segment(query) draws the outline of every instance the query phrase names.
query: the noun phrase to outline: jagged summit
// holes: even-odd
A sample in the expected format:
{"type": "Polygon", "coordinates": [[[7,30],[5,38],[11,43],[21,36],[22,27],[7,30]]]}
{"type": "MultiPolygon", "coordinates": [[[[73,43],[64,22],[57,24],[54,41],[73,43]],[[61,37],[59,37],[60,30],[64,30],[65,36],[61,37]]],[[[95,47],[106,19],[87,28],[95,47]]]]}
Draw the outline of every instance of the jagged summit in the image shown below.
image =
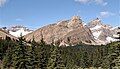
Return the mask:
{"type": "Polygon", "coordinates": [[[95,43],[92,33],[88,27],[84,27],[83,25],[82,18],[81,20],[79,16],[73,16],[70,20],[60,21],[58,23],[54,24],[48,25],[37,30],[25,36],[26,40],[28,41],[33,39],[33,35],[35,40],[35,41],[39,42],[43,35],[43,37],[44,41],[49,44],[53,42],[54,40],[54,43],[60,43],[60,45],[69,45],[69,44],[73,45],[81,43],[89,44],[93,44],[95,43]]]}
{"type": "Polygon", "coordinates": [[[91,21],[93,25],[94,24],[101,24],[101,19],[97,18],[91,21]]]}
{"type": "Polygon", "coordinates": [[[88,26],[92,32],[95,39],[103,43],[100,44],[104,43],[102,44],[106,43],[104,44],[109,43],[113,41],[116,41],[113,37],[114,34],[116,34],[115,28],[114,30],[110,25],[107,25],[103,24],[99,18],[98,18],[96,19],[95,19],[88,23],[88,26]]]}
{"type": "Polygon", "coordinates": [[[54,43],[61,43],[59,44],[60,46],[64,45],[68,46],[69,45],[75,45],[81,43],[89,44],[94,45],[106,44],[112,42],[110,41],[114,41],[116,40],[112,37],[116,32],[116,30],[112,29],[113,28],[109,25],[106,25],[102,23],[102,21],[98,18],[95,19],[91,21],[86,25],[85,26],[82,20],[79,16],[73,16],[71,19],[67,20],[60,21],[54,24],[51,24],[38,29],[31,33],[24,36],[25,37],[27,41],[29,41],[33,39],[33,35],[35,40],[36,41],[38,42],[43,38],[46,43],[49,44],[53,42],[54,40],[54,43]]]}
{"type": "Polygon", "coordinates": [[[98,18],[97,18],[93,20],[88,23],[89,28],[90,27],[94,27],[98,25],[100,25],[98,26],[102,25],[102,23],[100,19],[98,18]]]}
{"type": "Polygon", "coordinates": [[[8,29],[11,31],[15,32],[21,29],[23,29],[25,31],[33,31],[24,26],[20,25],[15,25],[17,26],[12,26],[8,29]]]}
{"type": "Polygon", "coordinates": [[[57,22],[53,24],[50,24],[46,26],[40,28],[34,31],[30,30],[26,27],[22,26],[13,26],[8,29],[9,28],[3,27],[2,31],[3,30],[6,31],[7,34],[9,34],[13,35],[17,37],[19,37],[22,32],[22,36],[23,34],[25,39],[26,38],[27,41],[31,41],[33,39],[33,35],[36,42],[40,42],[41,39],[43,38],[43,39],[47,44],[51,44],[52,42],[57,43],[59,43],[60,46],[65,45],[65,46],[74,45],[81,43],[89,44],[92,45],[96,45],[105,44],[109,43],[113,41],[117,41],[114,39],[114,35],[115,37],[118,31],[118,29],[116,28],[114,28],[109,25],[103,24],[101,20],[98,18],[95,19],[90,21],[89,23],[85,25],[81,18],[78,16],[74,16],[72,17],[68,20],[64,20],[57,22]]]}
{"type": "Polygon", "coordinates": [[[82,21],[80,17],[78,16],[73,16],[71,20],[72,22],[77,23],[82,23],[82,21]]]}
{"type": "Polygon", "coordinates": [[[79,16],[73,16],[70,20],[68,24],[68,27],[74,27],[83,26],[82,22],[82,18],[81,20],[79,16]]]}

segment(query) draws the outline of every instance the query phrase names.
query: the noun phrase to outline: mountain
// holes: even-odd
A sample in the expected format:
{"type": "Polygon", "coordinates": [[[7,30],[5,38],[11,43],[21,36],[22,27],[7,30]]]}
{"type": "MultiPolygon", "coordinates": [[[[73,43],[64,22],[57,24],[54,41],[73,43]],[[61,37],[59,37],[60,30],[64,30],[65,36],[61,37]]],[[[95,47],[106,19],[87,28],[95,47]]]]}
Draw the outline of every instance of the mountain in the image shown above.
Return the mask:
{"type": "Polygon", "coordinates": [[[0,29],[0,39],[5,39],[6,37],[6,36],[11,38],[12,39],[17,39],[17,38],[9,34],[7,31],[0,29]]]}
{"type": "Polygon", "coordinates": [[[89,27],[92,32],[94,37],[98,42],[102,44],[106,44],[112,42],[117,40],[113,37],[116,36],[117,36],[118,28],[119,27],[111,27],[113,26],[103,24],[101,20],[98,18],[96,19],[95,19],[89,22],[87,26],[89,27]]]}
{"type": "Polygon", "coordinates": [[[60,46],[64,45],[68,46],[69,45],[75,45],[80,43],[91,44],[96,44],[95,40],[91,31],[86,25],[84,27],[83,22],[79,16],[73,16],[70,20],[66,20],[57,22],[58,23],[48,25],[38,29],[35,31],[24,36],[25,37],[27,41],[29,41],[33,40],[33,37],[35,41],[40,42],[40,41],[43,37],[43,39],[47,44],[49,44],[53,42],[58,44],[58,42],[60,46]]]}
{"type": "Polygon", "coordinates": [[[27,41],[32,41],[34,38],[36,42],[40,42],[40,41],[43,37],[43,39],[47,44],[56,43],[54,44],[59,44],[60,46],[64,46],[75,45],[81,43],[92,45],[99,45],[104,44],[104,45],[109,43],[111,42],[118,41],[114,38],[117,37],[118,37],[117,32],[120,32],[120,29],[119,31],[118,27],[113,27],[109,25],[103,24],[101,20],[98,18],[95,19],[90,21],[88,24],[84,24],[82,20],[79,16],[73,16],[71,19],[67,20],[59,21],[53,24],[48,24],[50,25],[45,26],[34,31],[27,28],[28,27],[20,26],[14,26],[9,28],[3,27],[3,30],[5,30],[10,34],[16,37],[20,37],[21,32],[22,34],[27,41]]]}
{"type": "Polygon", "coordinates": [[[10,34],[16,37],[20,37],[21,33],[23,37],[25,35],[32,32],[34,30],[31,30],[26,27],[18,25],[19,26],[13,26],[7,29],[9,31],[9,35],[10,34]]]}

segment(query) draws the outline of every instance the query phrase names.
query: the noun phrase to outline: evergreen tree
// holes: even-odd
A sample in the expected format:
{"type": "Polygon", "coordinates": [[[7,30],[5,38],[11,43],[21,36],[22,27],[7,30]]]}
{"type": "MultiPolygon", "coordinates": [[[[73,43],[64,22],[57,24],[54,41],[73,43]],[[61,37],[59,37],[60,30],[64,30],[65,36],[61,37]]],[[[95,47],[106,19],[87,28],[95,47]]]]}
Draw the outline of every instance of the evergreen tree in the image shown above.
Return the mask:
{"type": "Polygon", "coordinates": [[[9,69],[12,65],[12,52],[10,48],[8,49],[7,50],[3,60],[3,68],[9,69]]]}
{"type": "Polygon", "coordinates": [[[46,69],[47,65],[47,59],[48,61],[47,56],[46,47],[45,49],[46,45],[44,41],[42,37],[42,39],[41,41],[38,45],[37,47],[36,45],[36,57],[35,58],[37,66],[38,69],[46,69]]]}
{"type": "Polygon", "coordinates": [[[114,67],[111,67],[115,69],[120,69],[120,56],[119,56],[117,57],[116,58],[112,63],[115,64],[114,67]]]}
{"type": "Polygon", "coordinates": [[[0,39],[0,60],[2,60],[4,55],[6,54],[8,48],[12,47],[13,44],[11,38],[7,36],[6,37],[5,39],[0,39]]]}
{"type": "Polygon", "coordinates": [[[88,60],[89,61],[88,53],[86,52],[85,51],[82,55],[82,67],[84,68],[88,68],[89,64],[88,60]]]}
{"type": "Polygon", "coordinates": [[[120,68],[119,62],[120,64],[119,54],[120,56],[120,47],[119,43],[116,42],[114,43],[109,44],[109,49],[108,56],[107,54],[104,60],[103,59],[103,64],[101,66],[106,69],[115,69],[113,68],[118,69],[120,68]]]}
{"type": "Polygon", "coordinates": [[[15,69],[30,69],[31,68],[30,65],[31,67],[29,60],[29,56],[26,50],[26,48],[24,40],[21,34],[21,38],[20,36],[18,43],[17,41],[18,45],[14,47],[16,48],[13,50],[14,54],[12,54],[13,61],[13,65],[15,69]]]}
{"type": "Polygon", "coordinates": [[[65,67],[62,56],[61,53],[62,55],[60,48],[57,53],[57,68],[60,69],[65,69],[65,67]]]}
{"type": "Polygon", "coordinates": [[[118,68],[119,69],[120,67],[120,44],[119,42],[117,46],[115,46],[115,51],[111,54],[116,54],[114,57],[114,58],[111,63],[111,67],[114,68],[118,68]]]}
{"type": "Polygon", "coordinates": [[[14,41],[11,40],[11,38],[6,36],[5,40],[1,41],[4,43],[2,43],[3,47],[3,54],[4,52],[3,57],[3,68],[5,68],[10,69],[8,68],[12,67],[12,61],[13,63],[12,58],[13,51],[12,53],[13,48],[15,45],[14,41]]]}
{"type": "Polygon", "coordinates": [[[6,47],[5,44],[6,44],[5,40],[0,40],[0,60],[2,60],[5,52],[6,51],[6,47]]]}
{"type": "Polygon", "coordinates": [[[51,53],[48,63],[47,69],[65,69],[65,68],[61,55],[61,51],[59,51],[57,46],[53,46],[51,49],[51,53]]]}
{"type": "Polygon", "coordinates": [[[42,37],[40,44],[40,59],[39,57],[40,63],[40,68],[42,69],[46,69],[47,65],[47,55],[45,46],[47,45],[45,43],[42,37]]]}
{"type": "Polygon", "coordinates": [[[31,43],[30,41],[31,45],[29,48],[29,55],[31,67],[32,69],[35,68],[33,69],[37,68],[38,61],[36,56],[37,56],[36,50],[36,46],[39,44],[35,42],[34,38],[34,36],[32,41],[31,43]]]}

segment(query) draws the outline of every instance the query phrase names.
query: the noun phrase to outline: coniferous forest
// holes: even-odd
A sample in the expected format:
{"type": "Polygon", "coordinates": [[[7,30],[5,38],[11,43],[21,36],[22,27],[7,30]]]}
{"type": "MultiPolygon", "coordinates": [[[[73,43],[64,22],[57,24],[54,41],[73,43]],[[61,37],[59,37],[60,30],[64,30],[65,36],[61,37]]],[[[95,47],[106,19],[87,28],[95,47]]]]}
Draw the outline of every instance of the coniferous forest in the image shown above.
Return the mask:
{"type": "Polygon", "coordinates": [[[88,45],[82,44],[82,43],[75,46],[61,47],[60,47],[56,44],[57,45],[51,44],[49,45],[44,42],[43,39],[40,42],[40,43],[35,42],[34,38],[32,41],[28,42],[27,43],[23,37],[21,37],[17,40],[13,40],[8,37],[5,38],[7,39],[1,39],[0,42],[0,69],[120,69],[120,42],[113,42],[109,44],[105,45],[98,46],[92,45],[88,45]]]}
{"type": "Polygon", "coordinates": [[[0,0],[0,69],[120,69],[120,0],[0,0]]]}

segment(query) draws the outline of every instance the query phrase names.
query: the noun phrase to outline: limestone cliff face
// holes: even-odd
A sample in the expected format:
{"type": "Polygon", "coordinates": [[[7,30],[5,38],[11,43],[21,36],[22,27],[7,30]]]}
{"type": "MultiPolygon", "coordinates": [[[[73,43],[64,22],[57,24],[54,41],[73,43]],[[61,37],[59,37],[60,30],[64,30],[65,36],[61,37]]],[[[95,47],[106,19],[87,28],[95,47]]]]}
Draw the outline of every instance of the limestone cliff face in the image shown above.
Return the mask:
{"type": "Polygon", "coordinates": [[[59,43],[61,46],[64,45],[71,45],[69,44],[74,45],[81,43],[89,44],[93,44],[95,43],[94,38],[91,31],[87,26],[83,26],[83,23],[79,16],[73,16],[70,20],[66,20],[57,22],[58,23],[48,25],[41,28],[29,34],[24,36],[28,42],[29,41],[33,39],[34,36],[35,41],[39,42],[39,41],[43,38],[46,43],[49,44],[53,42],[55,43],[59,43]]]}

